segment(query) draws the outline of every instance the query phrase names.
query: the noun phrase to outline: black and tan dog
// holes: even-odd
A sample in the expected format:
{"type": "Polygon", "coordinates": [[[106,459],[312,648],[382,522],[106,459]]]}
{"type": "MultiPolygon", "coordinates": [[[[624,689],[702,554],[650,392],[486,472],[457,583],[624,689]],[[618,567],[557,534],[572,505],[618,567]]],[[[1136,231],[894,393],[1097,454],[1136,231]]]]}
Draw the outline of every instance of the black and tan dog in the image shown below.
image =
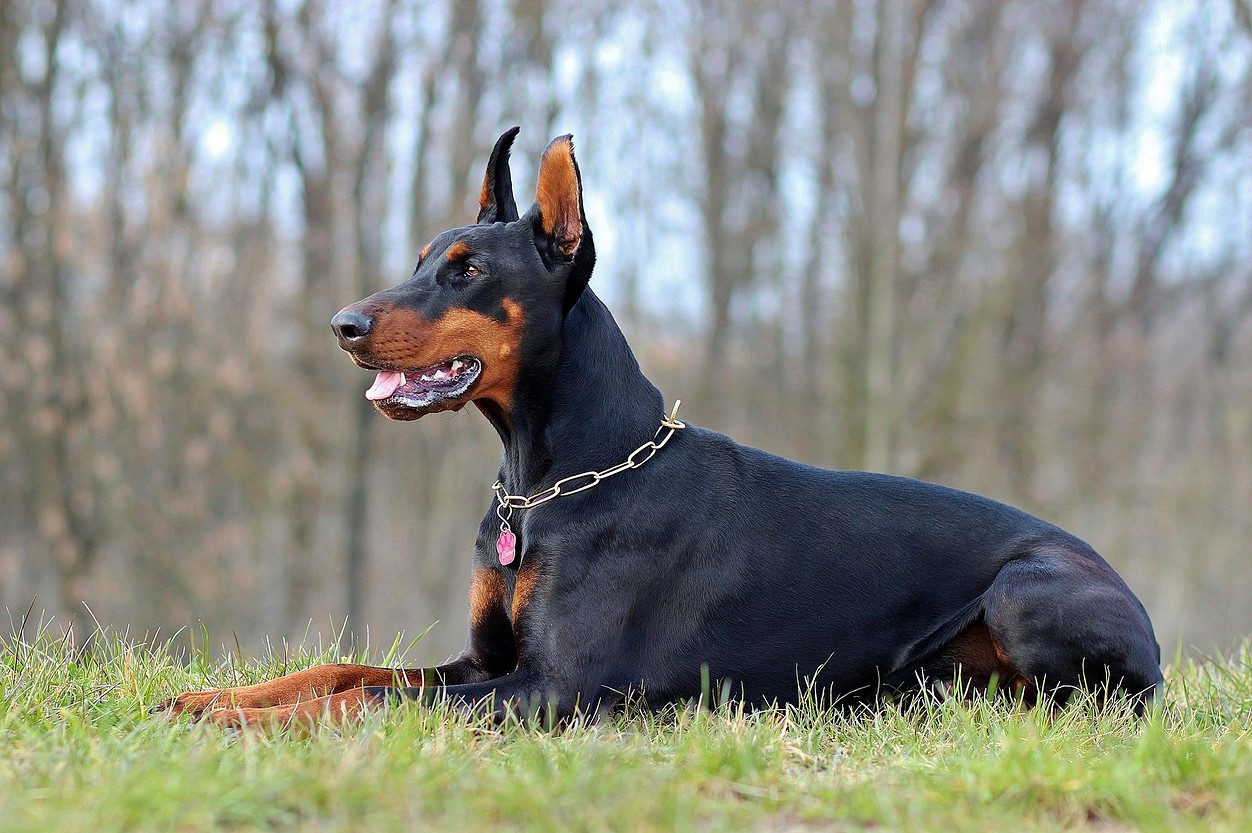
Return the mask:
{"type": "Polygon", "coordinates": [[[226,724],[351,719],[371,704],[410,697],[505,713],[541,705],[549,719],[590,712],[634,691],[655,706],[720,690],[753,704],[794,702],[807,690],[827,701],[956,680],[1061,702],[1076,688],[1121,689],[1140,711],[1162,680],[1153,629],[1143,606],[1109,565],[1083,541],[1019,510],[973,494],[900,477],[812,468],[737,444],[724,435],[677,422],[642,371],[608,310],[587,286],[595,259],[571,137],[555,138],[541,158],[535,204],[519,217],[507,165],[516,127],[501,136],[489,160],[476,224],[444,232],[424,248],[410,280],[344,308],[331,321],[340,345],[359,366],[378,372],[367,395],[386,416],[404,421],[474,403],[497,429],[505,449],[495,496],[478,530],[470,594],[470,635],[461,657],[435,668],[400,670],[325,664],[257,686],[183,694],[160,707],[226,724]]]}

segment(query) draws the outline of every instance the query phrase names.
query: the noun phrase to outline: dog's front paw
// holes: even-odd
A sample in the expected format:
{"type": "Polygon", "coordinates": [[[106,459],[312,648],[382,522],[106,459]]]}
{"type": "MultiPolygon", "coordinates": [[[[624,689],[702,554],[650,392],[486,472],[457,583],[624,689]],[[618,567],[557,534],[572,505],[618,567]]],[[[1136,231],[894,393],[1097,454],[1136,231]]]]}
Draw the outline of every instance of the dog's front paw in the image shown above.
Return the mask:
{"type": "Polygon", "coordinates": [[[251,708],[222,708],[204,713],[198,721],[235,734],[244,734],[256,737],[275,737],[302,738],[312,736],[321,725],[339,726],[352,719],[341,710],[329,710],[323,701],[313,701],[312,703],[273,707],[251,708]]]}
{"type": "Polygon", "coordinates": [[[202,713],[198,721],[218,728],[238,732],[248,731],[263,734],[278,734],[293,724],[293,707],[247,708],[231,708],[227,707],[202,713]]]}
{"type": "Polygon", "coordinates": [[[210,711],[220,705],[223,709],[231,704],[223,699],[224,690],[211,690],[196,692],[186,692],[161,702],[151,708],[149,714],[166,713],[172,718],[182,715],[187,715],[198,719],[206,712],[210,711]]]}

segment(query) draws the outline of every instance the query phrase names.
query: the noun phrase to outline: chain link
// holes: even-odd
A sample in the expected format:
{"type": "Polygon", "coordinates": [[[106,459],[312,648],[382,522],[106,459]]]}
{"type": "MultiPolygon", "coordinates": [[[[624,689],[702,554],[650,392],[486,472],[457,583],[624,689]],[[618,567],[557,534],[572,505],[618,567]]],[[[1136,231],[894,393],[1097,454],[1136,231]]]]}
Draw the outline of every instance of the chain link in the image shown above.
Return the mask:
{"type": "Polygon", "coordinates": [[[653,438],[630,453],[626,460],[602,471],[585,472],[562,478],[546,489],[528,497],[519,495],[507,495],[501,481],[496,481],[492,487],[498,500],[497,513],[507,530],[512,510],[533,508],[561,496],[570,495],[593,488],[606,479],[625,471],[641,467],[666,445],[676,431],[687,426],[676,419],[682,400],[676,400],[673,408],[668,416],[663,418],[653,438]]]}

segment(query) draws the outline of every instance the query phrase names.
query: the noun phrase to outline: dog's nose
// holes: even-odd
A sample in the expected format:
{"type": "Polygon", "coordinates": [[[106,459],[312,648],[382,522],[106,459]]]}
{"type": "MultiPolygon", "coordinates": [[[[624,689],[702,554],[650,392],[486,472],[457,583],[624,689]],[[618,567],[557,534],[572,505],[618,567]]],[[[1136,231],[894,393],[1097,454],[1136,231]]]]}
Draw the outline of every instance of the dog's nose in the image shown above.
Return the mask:
{"type": "Polygon", "coordinates": [[[350,342],[356,342],[369,335],[373,327],[374,321],[372,317],[350,309],[344,309],[335,314],[331,320],[332,330],[341,341],[350,342]]]}

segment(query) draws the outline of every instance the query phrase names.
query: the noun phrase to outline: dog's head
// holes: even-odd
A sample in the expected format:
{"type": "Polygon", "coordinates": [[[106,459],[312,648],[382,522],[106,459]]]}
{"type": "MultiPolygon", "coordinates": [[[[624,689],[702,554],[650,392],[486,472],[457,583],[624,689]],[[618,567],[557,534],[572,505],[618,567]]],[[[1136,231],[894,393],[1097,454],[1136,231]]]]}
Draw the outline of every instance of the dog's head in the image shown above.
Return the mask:
{"type": "Polygon", "coordinates": [[[594,265],[594,247],[584,214],[581,180],[570,135],[558,137],[549,144],[540,163],[535,203],[519,217],[512,190],[508,159],[517,127],[502,134],[491,153],[482,187],[476,224],[442,232],[422,249],[414,274],[406,282],[343,308],[330,321],[340,345],[359,366],[378,372],[366,395],[384,415],[397,420],[412,420],[428,413],[459,408],[472,401],[509,419],[519,376],[531,365],[543,364],[557,347],[562,320],[584,291],[594,265]]]}

